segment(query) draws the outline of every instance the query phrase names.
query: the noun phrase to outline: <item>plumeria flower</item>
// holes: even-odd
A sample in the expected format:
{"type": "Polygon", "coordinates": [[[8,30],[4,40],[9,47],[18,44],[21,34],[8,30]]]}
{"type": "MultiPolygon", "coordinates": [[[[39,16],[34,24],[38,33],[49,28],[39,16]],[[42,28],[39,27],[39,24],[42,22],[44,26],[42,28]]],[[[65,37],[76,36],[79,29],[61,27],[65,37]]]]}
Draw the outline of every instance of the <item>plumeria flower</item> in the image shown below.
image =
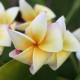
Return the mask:
{"type": "MultiPolygon", "coordinates": [[[[50,58],[48,60],[46,64],[48,64],[53,70],[57,70],[65,61],[70,55],[72,52],[80,51],[80,45],[78,41],[72,33],[68,30],[66,30],[65,19],[63,16],[61,17],[54,23],[53,23],[56,28],[57,26],[61,29],[63,37],[63,49],[62,50],[58,52],[54,52],[50,58]]],[[[56,34],[56,36],[57,36],[57,35],[56,34]]]]}
{"type": "MultiPolygon", "coordinates": [[[[80,43],[80,28],[79,28],[73,32],[74,36],[79,40],[80,43]]],[[[80,61],[80,51],[77,51],[76,54],[77,59],[80,61]]]]}
{"type": "MultiPolygon", "coordinates": [[[[6,10],[5,9],[2,3],[0,1],[0,24],[6,24],[11,25],[14,21],[14,20],[16,17],[19,11],[19,7],[13,7],[6,10]]],[[[11,28],[12,28],[12,27],[11,26],[11,28]]]]}
{"type": "Polygon", "coordinates": [[[9,35],[7,31],[7,27],[8,29],[10,24],[11,27],[9,28],[14,29],[14,23],[13,22],[15,18],[16,17],[19,10],[19,8],[17,7],[10,8],[6,10],[5,9],[2,3],[0,1],[0,56],[2,53],[5,45],[6,46],[10,46],[10,42],[11,43],[9,35]],[[13,23],[13,24],[12,25],[12,23],[13,23]]]}
{"type": "Polygon", "coordinates": [[[37,72],[46,62],[50,56],[51,56],[53,52],[57,52],[61,50],[62,50],[63,46],[62,41],[62,35],[61,31],[57,25],[57,27],[53,26],[47,27],[47,20],[45,12],[43,12],[39,14],[32,22],[29,26],[29,27],[26,28],[25,33],[26,34],[21,33],[17,31],[11,30],[9,30],[9,34],[14,45],[16,49],[11,52],[10,52],[9,56],[17,60],[22,62],[23,63],[30,65],[31,65],[30,70],[31,73],[33,74],[37,72]]]}
{"type": "Polygon", "coordinates": [[[51,24],[51,20],[56,17],[56,16],[52,10],[47,7],[46,7],[42,5],[36,4],[33,9],[31,6],[32,5],[30,5],[24,0],[19,0],[19,4],[20,10],[22,17],[24,20],[25,21],[27,22],[20,25],[17,25],[16,28],[18,30],[24,31],[27,26],[30,26],[28,25],[32,22],[31,21],[35,20],[34,19],[40,12],[45,11],[46,13],[47,19],[49,24],[50,22],[51,24]]]}
{"type": "Polygon", "coordinates": [[[66,31],[65,22],[64,23],[64,18],[63,16],[56,21],[57,22],[50,24],[52,25],[47,26],[47,21],[45,12],[43,12],[39,14],[31,23],[26,29],[25,32],[25,34],[21,33],[17,31],[9,30],[9,33],[12,41],[16,49],[11,52],[10,52],[9,56],[21,62],[26,64],[31,65],[30,70],[31,73],[34,74],[45,64],[47,64],[54,70],[55,70],[61,66],[64,61],[68,58],[71,53],[72,52],[76,51],[80,51],[80,46],[78,41],[77,40],[70,31],[66,31]]]}

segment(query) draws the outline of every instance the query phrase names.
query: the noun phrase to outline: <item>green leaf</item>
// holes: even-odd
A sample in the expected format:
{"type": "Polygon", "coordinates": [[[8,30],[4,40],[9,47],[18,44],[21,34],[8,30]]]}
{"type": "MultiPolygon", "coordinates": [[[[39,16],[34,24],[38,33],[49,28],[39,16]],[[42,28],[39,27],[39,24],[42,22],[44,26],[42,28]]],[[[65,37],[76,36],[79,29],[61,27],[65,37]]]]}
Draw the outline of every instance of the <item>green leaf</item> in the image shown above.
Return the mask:
{"type": "Polygon", "coordinates": [[[29,71],[29,67],[26,65],[19,62],[15,60],[12,60],[10,61],[1,67],[0,68],[0,80],[7,80],[5,79],[10,80],[26,80],[24,79],[28,80],[28,79],[31,75],[29,71]]]}

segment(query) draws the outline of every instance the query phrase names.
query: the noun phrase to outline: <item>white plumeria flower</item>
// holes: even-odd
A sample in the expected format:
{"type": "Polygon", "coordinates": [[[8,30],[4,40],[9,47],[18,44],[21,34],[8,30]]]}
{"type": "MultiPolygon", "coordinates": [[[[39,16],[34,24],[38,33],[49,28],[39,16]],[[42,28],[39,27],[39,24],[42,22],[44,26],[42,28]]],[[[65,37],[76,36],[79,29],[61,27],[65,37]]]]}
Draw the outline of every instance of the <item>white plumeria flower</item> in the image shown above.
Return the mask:
{"type": "MultiPolygon", "coordinates": [[[[63,38],[63,49],[62,50],[58,52],[54,52],[52,56],[49,58],[46,64],[50,64],[49,65],[53,70],[57,70],[65,61],[70,55],[72,52],[80,51],[80,45],[78,41],[75,37],[70,31],[66,30],[65,19],[63,16],[59,18],[55,23],[55,27],[57,27],[57,26],[61,29],[63,38]]],[[[56,36],[57,36],[57,35],[56,34],[56,36]]]]}
{"type": "Polygon", "coordinates": [[[45,6],[37,4],[34,6],[34,8],[32,8],[32,6],[30,4],[29,5],[27,1],[23,0],[19,0],[19,4],[20,10],[22,17],[26,22],[20,25],[17,25],[16,28],[18,30],[24,31],[27,26],[30,26],[28,25],[32,22],[31,21],[35,20],[34,19],[39,13],[44,11],[45,12],[46,12],[47,19],[48,23],[50,23],[52,19],[56,17],[56,16],[52,10],[45,6]]]}
{"type": "Polygon", "coordinates": [[[14,25],[13,27],[14,23],[13,22],[15,18],[16,17],[19,10],[19,8],[17,7],[13,7],[6,10],[5,9],[2,3],[0,1],[0,56],[2,53],[5,45],[6,46],[10,46],[11,45],[11,41],[9,35],[7,31],[7,29],[9,26],[10,25],[12,26],[9,28],[14,29],[14,25]],[[13,24],[12,25],[12,23],[13,23],[13,24]]]}
{"type": "Polygon", "coordinates": [[[70,52],[80,51],[80,46],[78,41],[73,35],[70,31],[66,30],[64,17],[63,16],[58,19],[55,23],[53,23],[47,27],[47,21],[45,12],[43,12],[39,14],[31,23],[25,30],[25,34],[21,33],[17,31],[9,30],[9,34],[14,45],[16,49],[11,52],[10,52],[9,56],[21,62],[26,64],[31,65],[30,70],[31,73],[34,74],[45,64],[47,64],[54,70],[58,69],[69,56],[72,53],[70,52]]]}
{"type": "MultiPolygon", "coordinates": [[[[74,36],[79,40],[80,43],[80,28],[79,28],[73,32],[74,36]]],[[[76,51],[76,56],[79,61],[80,61],[80,51],[78,51],[77,53],[76,51]]]]}
{"type": "Polygon", "coordinates": [[[51,56],[53,52],[57,52],[61,50],[62,50],[63,46],[62,35],[61,31],[57,25],[57,27],[53,26],[52,25],[47,28],[47,21],[45,12],[43,12],[37,16],[32,22],[29,26],[29,27],[26,28],[25,33],[26,34],[23,34],[19,32],[11,30],[9,30],[9,33],[12,41],[14,45],[17,50],[21,50],[23,52],[19,53],[17,52],[20,52],[15,50],[10,53],[9,56],[17,60],[26,64],[31,65],[30,72],[33,74],[37,72],[47,61],[50,56],[51,56]]]}
{"type": "Polygon", "coordinates": [[[19,7],[13,7],[6,10],[5,9],[2,3],[0,1],[0,24],[11,24],[13,22],[17,15],[19,11],[19,7]]]}

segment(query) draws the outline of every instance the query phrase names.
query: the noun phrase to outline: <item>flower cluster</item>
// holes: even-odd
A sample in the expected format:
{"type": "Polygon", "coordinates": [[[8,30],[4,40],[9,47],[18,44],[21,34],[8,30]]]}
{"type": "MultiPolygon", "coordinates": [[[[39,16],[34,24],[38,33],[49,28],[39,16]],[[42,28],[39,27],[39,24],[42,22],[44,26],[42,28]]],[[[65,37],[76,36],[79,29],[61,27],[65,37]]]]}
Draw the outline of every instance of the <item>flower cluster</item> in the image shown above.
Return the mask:
{"type": "Polygon", "coordinates": [[[52,18],[53,20],[55,17],[55,15],[53,11],[47,7],[43,6],[38,4],[33,7],[35,8],[33,8],[24,0],[19,0],[19,7],[11,8],[5,11],[3,6],[1,2],[0,5],[1,11],[0,15],[1,19],[0,32],[1,30],[0,38],[0,42],[1,48],[0,46],[1,53],[4,46],[10,46],[11,42],[11,40],[14,45],[15,49],[9,53],[9,56],[21,62],[31,66],[30,68],[30,72],[33,74],[35,74],[44,64],[48,64],[53,70],[57,70],[65,61],[70,55],[72,52],[76,52],[80,51],[80,44],[76,37],[75,37],[73,33],[72,33],[68,30],[66,28],[65,20],[64,16],[61,16],[56,22],[52,22],[52,18]],[[22,19],[26,22],[18,24],[14,24],[15,22],[14,20],[17,15],[17,14],[19,10],[20,10],[22,17],[22,19]],[[6,17],[8,19],[5,19],[5,15],[6,17]],[[19,32],[22,31],[23,31],[23,33],[19,32]],[[21,31],[18,31],[19,30],[21,31]]]}

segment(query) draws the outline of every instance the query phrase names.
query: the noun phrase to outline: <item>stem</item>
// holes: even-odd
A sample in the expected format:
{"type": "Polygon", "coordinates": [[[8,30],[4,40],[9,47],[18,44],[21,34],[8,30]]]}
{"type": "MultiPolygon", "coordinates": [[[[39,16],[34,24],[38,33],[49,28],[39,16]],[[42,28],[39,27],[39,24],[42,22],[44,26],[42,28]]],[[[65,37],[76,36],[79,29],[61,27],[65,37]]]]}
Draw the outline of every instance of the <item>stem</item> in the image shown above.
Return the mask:
{"type": "Polygon", "coordinates": [[[77,74],[78,74],[79,71],[78,68],[77,62],[73,54],[70,56],[71,62],[72,62],[77,74]]]}
{"type": "Polygon", "coordinates": [[[71,19],[74,14],[80,7],[80,0],[75,0],[69,13],[66,18],[67,22],[68,23],[71,19]]]}

